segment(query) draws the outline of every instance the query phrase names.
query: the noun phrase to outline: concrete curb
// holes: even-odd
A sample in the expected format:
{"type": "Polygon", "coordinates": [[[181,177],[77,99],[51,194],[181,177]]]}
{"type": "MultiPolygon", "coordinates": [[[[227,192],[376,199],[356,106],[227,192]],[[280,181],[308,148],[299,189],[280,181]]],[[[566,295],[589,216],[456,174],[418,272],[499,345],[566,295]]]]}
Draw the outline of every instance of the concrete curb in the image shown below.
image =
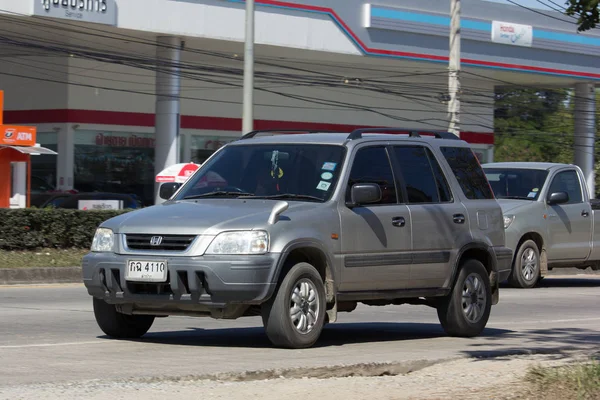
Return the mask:
{"type": "Polygon", "coordinates": [[[46,267],[44,268],[12,268],[0,269],[0,285],[40,284],[65,283],[78,283],[82,282],[82,267],[46,267]]]}

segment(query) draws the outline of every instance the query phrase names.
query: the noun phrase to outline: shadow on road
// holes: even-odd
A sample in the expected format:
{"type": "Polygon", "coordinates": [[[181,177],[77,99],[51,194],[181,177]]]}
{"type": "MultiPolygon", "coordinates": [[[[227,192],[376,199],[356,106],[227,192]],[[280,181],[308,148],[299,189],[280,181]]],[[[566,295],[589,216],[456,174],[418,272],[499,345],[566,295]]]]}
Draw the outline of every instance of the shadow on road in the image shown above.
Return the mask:
{"type": "Polygon", "coordinates": [[[580,351],[588,351],[589,356],[600,355],[600,348],[598,344],[600,340],[600,331],[577,328],[550,328],[546,329],[538,329],[519,332],[511,332],[501,336],[484,336],[476,343],[469,344],[469,349],[461,352],[471,357],[482,358],[490,358],[522,354],[553,354],[558,358],[565,357],[567,352],[580,351]],[[515,341],[519,342],[518,346],[514,345],[515,341]],[[504,345],[510,341],[511,345],[504,345]]]}
{"type": "MultiPolygon", "coordinates": [[[[580,277],[559,278],[548,276],[541,280],[538,284],[533,290],[538,289],[545,288],[566,288],[589,287],[600,287],[600,276],[580,277]]],[[[502,289],[512,289],[506,282],[505,282],[500,285],[502,289]]],[[[531,290],[533,289],[514,289],[515,290],[531,290]]]]}
{"type": "MultiPolygon", "coordinates": [[[[400,342],[410,340],[430,339],[447,336],[439,324],[417,323],[335,323],[325,327],[319,340],[313,348],[336,346],[359,343],[392,342],[400,342]]],[[[236,347],[270,348],[274,347],[267,338],[263,327],[255,328],[206,329],[198,328],[190,328],[184,331],[164,332],[149,332],[138,342],[161,344],[189,346],[236,347]]],[[[481,337],[494,337],[504,335],[513,331],[493,328],[486,328],[481,337]]]]}

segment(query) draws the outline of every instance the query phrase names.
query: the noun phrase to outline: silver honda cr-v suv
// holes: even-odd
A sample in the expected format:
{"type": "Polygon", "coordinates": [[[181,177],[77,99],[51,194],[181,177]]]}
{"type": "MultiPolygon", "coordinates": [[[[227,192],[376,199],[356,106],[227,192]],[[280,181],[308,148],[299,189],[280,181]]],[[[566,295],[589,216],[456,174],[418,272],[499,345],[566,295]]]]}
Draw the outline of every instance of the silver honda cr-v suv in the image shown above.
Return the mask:
{"type": "Polygon", "coordinates": [[[313,346],[326,323],[336,322],[337,312],[351,312],[360,303],[371,305],[400,304],[424,304],[436,308],[441,324],[450,336],[474,336],[480,334],[488,322],[491,306],[498,302],[498,283],[509,275],[512,251],[505,247],[503,215],[470,145],[447,132],[415,132],[397,127],[338,133],[298,131],[278,132],[254,131],[216,151],[179,189],[167,183],[160,190],[165,203],[120,215],[102,223],[94,236],[91,252],[83,258],[83,280],[93,301],[95,315],[100,328],[109,336],[121,338],[141,337],[149,330],[156,316],[183,315],[230,319],[261,314],[268,338],[277,346],[297,348],[313,346]]]}

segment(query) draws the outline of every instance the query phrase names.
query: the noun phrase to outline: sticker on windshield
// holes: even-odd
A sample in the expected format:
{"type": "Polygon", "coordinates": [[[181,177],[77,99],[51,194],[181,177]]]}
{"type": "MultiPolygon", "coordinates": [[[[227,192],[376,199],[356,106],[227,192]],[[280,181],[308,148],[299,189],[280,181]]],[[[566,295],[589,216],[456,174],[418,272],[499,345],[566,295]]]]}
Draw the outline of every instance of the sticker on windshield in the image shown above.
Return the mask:
{"type": "Polygon", "coordinates": [[[331,182],[320,181],[318,185],[317,184],[317,189],[319,190],[326,191],[328,190],[331,184],[331,182]]]}
{"type": "Polygon", "coordinates": [[[324,180],[331,180],[333,178],[333,174],[329,172],[325,172],[321,174],[321,178],[324,180]]]}
{"type": "Polygon", "coordinates": [[[532,189],[532,192],[538,192],[539,190],[539,188],[536,188],[532,189]]]}
{"type": "Polygon", "coordinates": [[[530,198],[534,198],[537,194],[537,193],[532,191],[532,192],[529,193],[527,197],[530,198]]]}
{"type": "Polygon", "coordinates": [[[325,162],[323,165],[322,169],[325,170],[330,171],[334,171],[337,165],[337,163],[329,162],[325,162]]]}

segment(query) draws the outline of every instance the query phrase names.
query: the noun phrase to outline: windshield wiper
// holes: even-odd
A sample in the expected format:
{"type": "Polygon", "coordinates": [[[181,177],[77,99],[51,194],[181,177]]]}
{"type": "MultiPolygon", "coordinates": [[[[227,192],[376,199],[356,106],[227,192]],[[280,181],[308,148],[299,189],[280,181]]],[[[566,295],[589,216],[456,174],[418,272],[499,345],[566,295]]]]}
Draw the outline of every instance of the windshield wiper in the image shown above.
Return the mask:
{"type": "Polygon", "coordinates": [[[283,194],[273,195],[257,196],[253,195],[241,197],[246,199],[250,198],[255,199],[280,199],[287,198],[291,199],[310,200],[322,202],[324,199],[314,196],[299,194],[285,193],[283,194]]]}
{"type": "Polygon", "coordinates": [[[216,196],[250,196],[254,195],[251,193],[232,191],[214,191],[207,193],[187,196],[183,198],[184,200],[201,198],[205,197],[216,196]]]}

